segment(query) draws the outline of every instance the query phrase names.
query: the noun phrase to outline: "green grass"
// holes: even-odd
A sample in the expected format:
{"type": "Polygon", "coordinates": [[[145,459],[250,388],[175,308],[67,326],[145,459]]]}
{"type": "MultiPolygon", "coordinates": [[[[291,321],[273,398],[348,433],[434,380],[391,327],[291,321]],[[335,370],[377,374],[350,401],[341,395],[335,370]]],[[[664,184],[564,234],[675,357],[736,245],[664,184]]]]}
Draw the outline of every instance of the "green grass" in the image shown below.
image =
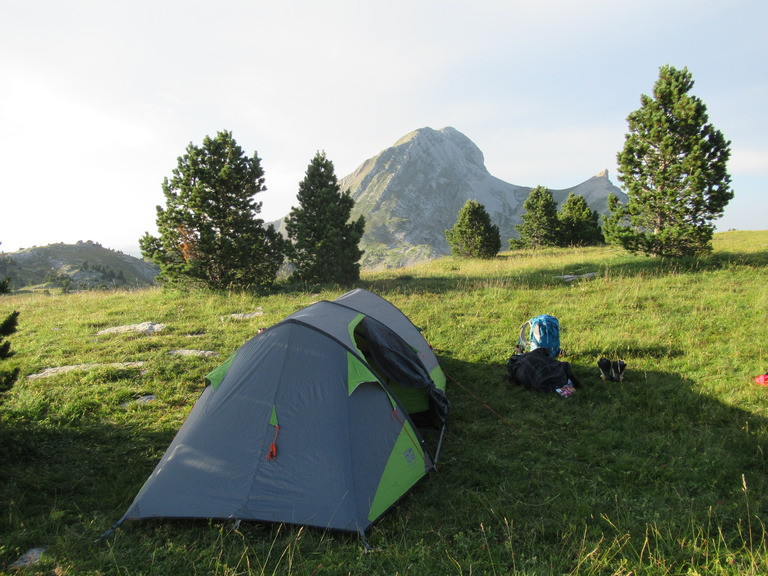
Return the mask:
{"type": "MultiPolygon", "coordinates": [[[[122,292],[2,296],[0,316],[19,309],[19,331],[10,338],[22,376],[0,407],[0,571],[32,547],[46,547],[41,560],[24,571],[29,574],[584,574],[762,574],[768,572],[765,522],[768,517],[768,391],[751,380],[768,369],[768,289],[768,232],[731,232],[715,235],[715,254],[703,260],[672,261],[632,256],[607,248],[505,253],[490,261],[442,259],[419,267],[363,275],[359,285],[390,300],[411,318],[434,347],[447,374],[452,410],[437,472],[427,477],[372,529],[367,537],[376,552],[365,555],[358,536],[293,526],[205,521],[127,522],[102,545],[93,542],[122,515],[178,430],[203,388],[203,376],[258,331],[318,299],[333,299],[345,290],[337,288],[308,293],[283,291],[267,296],[150,290],[122,292]],[[573,398],[527,392],[501,380],[521,322],[543,312],[560,318],[562,346],[582,386],[573,398]],[[34,381],[25,377],[56,365],[145,361],[140,368],[99,367],[34,381]],[[601,383],[595,361],[602,355],[629,363],[624,383],[601,383]],[[132,334],[97,336],[99,329],[147,321],[166,324],[168,329],[152,336],[132,334]],[[187,348],[219,351],[220,358],[172,357],[167,351],[187,348]],[[261,306],[265,315],[246,321],[230,320],[228,314],[252,311],[261,306]],[[591,272],[598,276],[566,283],[554,276],[591,272]],[[158,397],[150,404],[123,404],[148,393],[158,397]]],[[[436,432],[426,433],[428,443],[436,444],[436,432]]]]}

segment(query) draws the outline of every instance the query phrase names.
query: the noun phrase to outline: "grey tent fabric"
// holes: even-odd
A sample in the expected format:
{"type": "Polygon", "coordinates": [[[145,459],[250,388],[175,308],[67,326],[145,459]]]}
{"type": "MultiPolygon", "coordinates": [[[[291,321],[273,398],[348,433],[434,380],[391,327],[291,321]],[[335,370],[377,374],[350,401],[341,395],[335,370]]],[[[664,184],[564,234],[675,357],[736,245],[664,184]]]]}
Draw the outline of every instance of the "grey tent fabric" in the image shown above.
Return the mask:
{"type": "Polygon", "coordinates": [[[393,331],[355,309],[323,300],[295,313],[249,340],[221,366],[201,395],[174,440],[116,527],[125,520],[148,518],[226,518],[290,523],[362,533],[434,467],[417,428],[400,402],[357,347],[354,330],[364,330],[379,348],[404,350],[406,358],[390,356],[381,363],[411,363],[396,378],[430,378],[414,351],[393,331]]]}

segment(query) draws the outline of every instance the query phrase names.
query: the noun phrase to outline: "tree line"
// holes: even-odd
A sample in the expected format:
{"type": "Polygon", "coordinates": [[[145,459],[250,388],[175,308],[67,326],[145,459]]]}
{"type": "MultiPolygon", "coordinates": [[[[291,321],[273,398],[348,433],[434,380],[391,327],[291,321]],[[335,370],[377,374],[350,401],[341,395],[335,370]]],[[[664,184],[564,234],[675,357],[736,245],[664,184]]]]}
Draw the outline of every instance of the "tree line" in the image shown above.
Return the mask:
{"type": "MultiPolygon", "coordinates": [[[[530,193],[523,206],[525,213],[521,216],[522,223],[514,226],[520,237],[509,239],[509,250],[595,245],[604,243],[603,233],[600,225],[598,212],[590,208],[583,196],[571,193],[559,210],[551,191],[543,186],[537,186],[530,193]]],[[[495,256],[500,250],[501,244],[498,227],[491,224],[490,219],[483,205],[474,200],[468,200],[459,213],[456,225],[452,229],[446,230],[446,239],[453,255],[463,257],[473,257],[488,258],[495,256]]]]}
{"type": "MultiPolygon", "coordinates": [[[[293,269],[292,278],[304,283],[350,284],[359,279],[362,250],[358,247],[365,228],[365,217],[350,221],[354,203],[349,190],[341,191],[332,163],[322,151],[314,156],[298,189],[298,206],[292,208],[285,222],[286,238],[258,217],[262,205],[254,198],[267,189],[259,155],[247,156],[228,131],[204,139],[201,147],[190,143],[163,187],[166,206],[156,206],[158,237],[146,233],[140,240],[141,254],[161,267],[160,280],[171,283],[197,283],[216,289],[235,287],[262,290],[274,285],[279,269],[288,261],[293,269]]],[[[652,96],[642,95],[640,108],[627,117],[629,128],[623,149],[617,154],[619,178],[629,198],[624,205],[611,193],[608,203],[609,213],[601,219],[582,197],[571,194],[559,210],[550,190],[542,185],[533,189],[525,203],[522,223],[515,226],[520,238],[509,240],[509,249],[612,243],[632,252],[661,256],[697,255],[710,251],[715,222],[733,196],[726,166],[730,153],[730,143],[709,122],[704,103],[689,92],[694,84],[689,70],[662,66],[652,96]]],[[[497,226],[492,223],[483,205],[470,199],[459,212],[455,226],[444,233],[454,256],[493,258],[502,247],[497,226]]]]}
{"type": "Polygon", "coordinates": [[[263,203],[255,201],[256,195],[266,190],[264,172],[258,155],[247,156],[228,131],[221,131],[215,138],[205,137],[201,147],[190,143],[173,172],[162,184],[167,205],[156,207],[159,237],[146,233],[140,240],[141,255],[161,268],[159,279],[168,283],[199,284],[215,289],[234,287],[258,290],[268,289],[275,283],[279,269],[287,259],[294,267],[293,278],[304,283],[351,283],[359,279],[361,251],[358,247],[366,221],[362,215],[355,221],[349,222],[354,202],[349,191],[341,192],[332,162],[320,151],[310,162],[298,192],[299,206],[292,208],[286,221],[287,239],[258,217],[263,203]]]}
{"type": "MultiPolygon", "coordinates": [[[[629,131],[626,135],[623,149],[617,154],[619,178],[628,196],[627,204],[622,204],[614,194],[608,196],[608,213],[600,226],[598,213],[590,209],[583,197],[571,194],[559,211],[550,191],[541,185],[533,189],[524,205],[523,223],[515,226],[520,238],[508,240],[510,249],[599,244],[605,242],[619,246],[631,252],[657,256],[677,257],[703,254],[712,251],[711,241],[715,228],[714,221],[723,215],[725,207],[733,197],[727,166],[731,144],[709,121],[705,104],[690,92],[694,84],[691,72],[666,65],[661,68],[652,96],[642,95],[640,108],[628,116],[629,131]]],[[[491,224],[483,206],[470,199],[461,210],[454,228],[445,232],[453,255],[487,258],[495,256],[500,246],[498,228],[491,224]]]]}

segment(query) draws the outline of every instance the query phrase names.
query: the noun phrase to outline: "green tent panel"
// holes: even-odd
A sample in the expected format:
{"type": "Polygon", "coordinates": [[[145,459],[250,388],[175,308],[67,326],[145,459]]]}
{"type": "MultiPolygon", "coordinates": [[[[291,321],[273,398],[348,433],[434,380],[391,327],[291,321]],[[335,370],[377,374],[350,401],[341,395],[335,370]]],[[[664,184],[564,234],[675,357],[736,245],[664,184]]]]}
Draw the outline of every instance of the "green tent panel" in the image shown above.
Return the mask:
{"type": "Polygon", "coordinates": [[[445,380],[434,355],[419,332],[396,307],[368,291],[354,291],[333,302],[322,301],[300,310],[252,338],[205,378],[208,384],[160,461],[120,521],[148,518],[212,518],[281,522],[356,532],[362,534],[435,466],[412,419],[413,410],[434,412],[444,422],[449,407],[444,394],[445,380]]]}
{"type": "Polygon", "coordinates": [[[406,492],[422,477],[421,471],[429,464],[415,439],[417,435],[408,421],[403,427],[388,460],[369,512],[368,520],[373,521],[382,515],[406,492]]]}
{"type": "Polygon", "coordinates": [[[373,382],[378,380],[369,367],[356,355],[348,350],[347,355],[348,391],[350,395],[354,392],[358,385],[364,382],[373,382]]]}
{"type": "Polygon", "coordinates": [[[235,352],[223,363],[205,376],[205,382],[215,390],[220,385],[236,356],[238,352],[235,352]]]}
{"type": "Polygon", "coordinates": [[[439,365],[436,365],[430,372],[429,374],[435,385],[439,390],[445,391],[446,383],[446,377],[439,365]]]}

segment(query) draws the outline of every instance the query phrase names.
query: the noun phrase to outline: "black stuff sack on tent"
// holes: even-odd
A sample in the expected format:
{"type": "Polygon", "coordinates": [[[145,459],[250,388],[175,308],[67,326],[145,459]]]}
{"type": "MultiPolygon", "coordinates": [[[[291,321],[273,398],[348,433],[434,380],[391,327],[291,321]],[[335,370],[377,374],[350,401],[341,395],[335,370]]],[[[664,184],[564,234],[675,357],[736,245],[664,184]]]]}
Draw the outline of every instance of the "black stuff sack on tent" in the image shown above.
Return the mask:
{"type": "Polygon", "coordinates": [[[542,347],[526,353],[511,356],[508,361],[506,378],[513,383],[529,389],[545,392],[557,392],[562,396],[571,396],[579,384],[572,372],[570,364],[551,357],[548,350],[542,347]]]}
{"type": "Polygon", "coordinates": [[[391,385],[395,383],[406,388],[424,388],[428,391],[430,409],[438,419],[441,425],[445,422],[450,410],[450,403],[444,391],[437,388],[435,384],[419,359],[415,349],[406,344],[396,333],[383,324],[367,316],[361,323],[364,332],[355,331],[357,346],[363,346],[374,362],[374,366],[384,377],[387,383],[391,385]]]}

